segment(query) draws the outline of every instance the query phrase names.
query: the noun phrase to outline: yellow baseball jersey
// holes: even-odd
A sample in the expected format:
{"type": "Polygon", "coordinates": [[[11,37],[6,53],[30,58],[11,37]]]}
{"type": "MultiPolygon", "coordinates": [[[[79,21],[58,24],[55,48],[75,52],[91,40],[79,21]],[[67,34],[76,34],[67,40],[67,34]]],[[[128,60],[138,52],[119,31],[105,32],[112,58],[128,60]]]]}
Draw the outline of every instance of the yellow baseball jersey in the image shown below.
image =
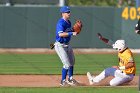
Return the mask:
{"type": "MultiPolygon", "coordinates": [[[[126,66],[126,64],[128,64],[130,62],[134,62],[134,64],[135,64],[132,52],[131,51],[129,48],[126,48],[123,52],[119,53],[121,52],[118,53],[119,61],[119,66],[126,66]]],[[[133,67],[123,70],[124,73],[129,74],[135,74],[136,70],[136,66],[134,65],[133,67]]]]}

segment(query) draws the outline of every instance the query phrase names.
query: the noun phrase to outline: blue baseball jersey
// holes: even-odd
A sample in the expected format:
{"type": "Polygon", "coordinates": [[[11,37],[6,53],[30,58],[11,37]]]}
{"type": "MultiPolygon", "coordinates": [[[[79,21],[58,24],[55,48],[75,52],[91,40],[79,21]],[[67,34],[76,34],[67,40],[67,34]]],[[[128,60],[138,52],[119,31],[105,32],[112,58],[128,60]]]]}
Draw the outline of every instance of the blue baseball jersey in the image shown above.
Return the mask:
{"type": "Polygon", "coordinates": [[[71,27],[71,23],[68,19],[68,21],[66,21],[62,18],[58,20],[56,27],[56,41],[62,43],[69,43],[69,42],[71,38],[71,36],[65,37],[61,37],[60,38],[59,33],[66,32],[71,32],[72,31],[71,27]]]}

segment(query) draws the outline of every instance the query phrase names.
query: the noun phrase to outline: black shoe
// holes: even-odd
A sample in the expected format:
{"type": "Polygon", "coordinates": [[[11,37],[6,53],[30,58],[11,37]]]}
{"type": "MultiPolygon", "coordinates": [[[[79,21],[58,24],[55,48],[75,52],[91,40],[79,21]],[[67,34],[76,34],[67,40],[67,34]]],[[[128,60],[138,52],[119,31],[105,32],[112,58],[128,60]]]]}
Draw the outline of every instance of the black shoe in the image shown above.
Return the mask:
{"type": "Polygon", "coordinates": [[[68,79],[68,82],[66,82],[70,85],[74,86],[75,85],[79,85],[79,83],[74,79],[68,79]]]}

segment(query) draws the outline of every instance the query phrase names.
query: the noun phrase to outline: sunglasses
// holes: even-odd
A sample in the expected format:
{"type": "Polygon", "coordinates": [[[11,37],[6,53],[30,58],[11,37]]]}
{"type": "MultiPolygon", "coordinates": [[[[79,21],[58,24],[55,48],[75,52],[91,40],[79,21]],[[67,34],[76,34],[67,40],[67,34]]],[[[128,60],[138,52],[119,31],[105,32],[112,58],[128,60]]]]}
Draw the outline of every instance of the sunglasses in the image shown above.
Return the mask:
{"type": "Polygon", "coordinates": [[[69,14],[71,12],[69,11],[70,12],[64,12],[69,14]]]}

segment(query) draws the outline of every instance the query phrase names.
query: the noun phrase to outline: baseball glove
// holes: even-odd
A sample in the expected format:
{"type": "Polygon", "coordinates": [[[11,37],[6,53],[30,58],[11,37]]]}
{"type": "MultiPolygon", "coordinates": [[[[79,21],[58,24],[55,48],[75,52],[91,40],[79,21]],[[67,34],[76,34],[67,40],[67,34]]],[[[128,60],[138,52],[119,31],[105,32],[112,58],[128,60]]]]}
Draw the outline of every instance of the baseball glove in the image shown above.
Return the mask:
{"type": "Polygon", "coordinates": [[[73,31],[78,33],[79,34],[80,33],[82,28],[82,24],[81,20],[77,20],[73,27],[73,31]]]}
{"type": "Polygon", "coordinates": [[[52,48],[53,50],[55,46],[52,42],[50,45],[51,50],[52,48]]]}

